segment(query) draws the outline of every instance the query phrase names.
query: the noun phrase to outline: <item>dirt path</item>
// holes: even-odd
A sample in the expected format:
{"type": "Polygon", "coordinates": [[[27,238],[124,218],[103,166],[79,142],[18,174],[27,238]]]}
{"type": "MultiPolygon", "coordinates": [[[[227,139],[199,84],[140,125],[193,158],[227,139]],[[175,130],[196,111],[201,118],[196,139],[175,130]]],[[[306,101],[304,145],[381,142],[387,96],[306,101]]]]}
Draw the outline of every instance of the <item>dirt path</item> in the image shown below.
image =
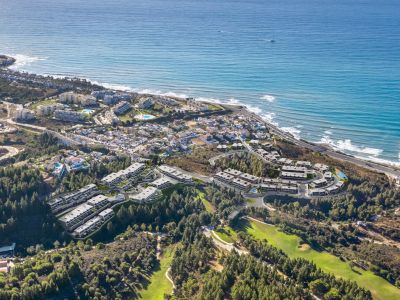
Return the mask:
{"type": "Polygon", "coordinates": [[[2,156],[0,156],[0,161],[3,160],[10,158],[17,155],[20,151],[20,150],[14,147],[10,146],[0,146],[0,149],[4,149],[8,152],[2,156]]]}
{"type": "Polygon", "coordinates": [[[176,287],[174,283],[174,282],[170,276],[170,273],[169,275],[171,268],[169,267],[166,272],[165,275],[168,280],[169,281],[170,281],[172,285],[174,290],[176,289],[176,287]]]}

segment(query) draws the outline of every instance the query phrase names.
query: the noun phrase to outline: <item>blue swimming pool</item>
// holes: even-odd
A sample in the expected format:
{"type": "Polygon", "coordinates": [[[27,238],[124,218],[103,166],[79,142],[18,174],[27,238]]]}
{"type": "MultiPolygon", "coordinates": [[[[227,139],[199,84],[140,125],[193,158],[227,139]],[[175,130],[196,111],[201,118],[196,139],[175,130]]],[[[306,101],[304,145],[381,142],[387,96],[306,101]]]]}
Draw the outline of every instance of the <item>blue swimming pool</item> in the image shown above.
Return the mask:
{"type": "Polygon", "coordinates": [[[347,180],[348,178],[343,172],[339,170],[339,171],[336,172],[336,176],[341,180],[347,180]]]}

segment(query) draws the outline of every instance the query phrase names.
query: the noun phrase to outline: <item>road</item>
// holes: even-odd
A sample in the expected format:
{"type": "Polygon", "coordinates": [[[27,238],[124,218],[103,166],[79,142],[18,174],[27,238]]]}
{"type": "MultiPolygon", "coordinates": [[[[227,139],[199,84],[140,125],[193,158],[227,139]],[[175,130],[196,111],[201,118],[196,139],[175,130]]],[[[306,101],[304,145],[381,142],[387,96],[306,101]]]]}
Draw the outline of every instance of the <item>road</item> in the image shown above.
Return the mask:
{"type": "Polygon", "coordinates": [[[192,172],[186,171],[178,167],[174,166],[172,167],[176,169],[179,171],[184,174],[200,180],[207,183],[211,183],[212,182],[212,178],[209,176],[204,175],[194,172],[192,172]]]}
{"type": "Polygon", "coordinates": [[[0,149],[4,149],[8,152],[2,156],[0,156],[0,161],[10,158],[17,155],[19,152],[20,151],[16,148],[11,146],[0,146],[0,149]]]}
{"type": "Polygon", "coordinates": [[[240,249],[236,247],[232,244],[224,242],[221,240],[214,237],[216,236],[213,235],[211,230],[207,228],[205,228],[203,232],[205,236],[211,238],[215,246],[219,247],[220,248],[226,250],[230,252],[234,250],[238,253],[240,254],[238,255],[248,254],[248,251],[245,251],[240,249]]]}
{"type": "Polygon", "coordinates": [[[241,112],[241,113],[252,117],[256,119],[267,126],[271,132],[294,144],[312,151],[327,155],[332,158],[343,161],[349,162],[359,166],[379,173],[383,173],[392,178],[400,177],[400,168],[394,166],[384,165],[373,162],[368,161],[338,152],[331,149],[326,146],[322,145],[318,145],[307,142],[303,140],[299,140],[295,138],[290,134],[267,122],[259,116],[249,111],[245,108],[241,108],[236,111],[241,112]]]}

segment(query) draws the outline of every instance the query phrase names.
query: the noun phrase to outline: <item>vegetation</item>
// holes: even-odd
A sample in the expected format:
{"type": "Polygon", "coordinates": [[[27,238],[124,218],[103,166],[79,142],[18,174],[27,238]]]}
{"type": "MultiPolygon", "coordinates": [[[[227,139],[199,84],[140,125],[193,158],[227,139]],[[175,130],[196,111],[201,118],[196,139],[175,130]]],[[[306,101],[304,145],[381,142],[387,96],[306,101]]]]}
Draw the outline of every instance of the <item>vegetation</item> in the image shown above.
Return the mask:
{"type": "Polygon", "coordinates": [[[269,177],[274,178],[279,175],[279,170],[272,166],[266,163],[256,155],[251,153],[238,153],[228,157],[224,157],[216,161],[216,166],[222,168],[222,169],[231,168],[260,177],[269,177]]]}
{"type": "Polygon", "coordinates": [[[165,295],[169,295],[172,293],[173,289],[171,282],[167,279],[166,274],[171,264],[174,254],[174,246],[170,246],[164,250],[162,256],[161,254],[160,262],[156,264],[155,270],[152,275],[149,279],[149,284],[141,293],[139,298],[145,300],[163,300],[165,295]]]}
{"type": "Polygon", "coordinates": [[[94,247],[91,241],[72,243],[66,247],[49,253],[41,252],[34,257],[14,267],[11,274],[0,277],[0,299],[103,299],[129,299],[138,298],[139,293],[148,282],[147,278],[150,276],[156,263],[155,246],[155,241],[150,235],[141,234],[131,238],[119,240],[106,245],[100,244],[94,247]]]}
{"type": "Polygon", "coordinates": [[[214,232],[218,237],[220,239],[228,243],[234,243],[237,239],[237,233],[229,226],[219,226],[218,228],[214,230],[214,232]]]}
{"type": "Polygon", "coordinates": [[[187,171],[195,172],[207,175],[212,174],[213,170],[209,163],[209,159],[219,154],[213,147],[201,147],[199,146],[194,148],[192,152],[188,155],[176,157],[172,157],[166,161],[168,164],[176,166],[181,168],[187,171]]]}
{"type": "Polygon", "coordinates": [[[44,200],[49,191],[49,187],[44,181],[40,173],[37,169],[32,169],[24,166],[22,167],[10,167],[0,168],[0,244],[16,242],[18,247],[23,248],[37,244],[45,244],[50,245],[55,239],[59,239],[63,240],[65,238],[60,227],[52,215],[44,200]]]}
{"type": "Polygon", "coordinates": [[[294,235],[290,235],[278,230],[275,226],[269,225],[254,221],[244,221],[239,224],[239,228],[260,240],[267,240],[269,244],[282,250],[291,258],[299,258],[306,259],[315,263],[317,267],[323,271],[345,279],[355,281],[361,286],[370,290],[375,299],[397,299],[400,295],[400,290],[381,278],[375,275],[370,271],[362,269],[352,264],[344,262],[337,257],[324,251],[317,251],[302,242],[300,238],[294,235]]]}

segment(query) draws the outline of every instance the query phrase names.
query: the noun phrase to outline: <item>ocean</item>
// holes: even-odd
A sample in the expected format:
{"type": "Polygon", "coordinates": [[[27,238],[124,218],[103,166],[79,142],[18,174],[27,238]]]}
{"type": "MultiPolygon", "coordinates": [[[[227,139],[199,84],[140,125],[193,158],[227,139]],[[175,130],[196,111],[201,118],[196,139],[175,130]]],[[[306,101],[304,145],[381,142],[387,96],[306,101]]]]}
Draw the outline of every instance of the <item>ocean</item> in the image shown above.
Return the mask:
{"type": "Polygon", "coordinates": [[[240,103],[297,137],[314,142],[326,143],[338,150],[367,159],[400,165],[400,2],[396,0],[373,1],[369,0],[278,0],[100,0],[70,1],[50,0],[0,0],[0,52],[17,57],[15,69],[44,74],[83,77],[112,87],[172,95],[184,95],[221,102],[240,103]]]}

